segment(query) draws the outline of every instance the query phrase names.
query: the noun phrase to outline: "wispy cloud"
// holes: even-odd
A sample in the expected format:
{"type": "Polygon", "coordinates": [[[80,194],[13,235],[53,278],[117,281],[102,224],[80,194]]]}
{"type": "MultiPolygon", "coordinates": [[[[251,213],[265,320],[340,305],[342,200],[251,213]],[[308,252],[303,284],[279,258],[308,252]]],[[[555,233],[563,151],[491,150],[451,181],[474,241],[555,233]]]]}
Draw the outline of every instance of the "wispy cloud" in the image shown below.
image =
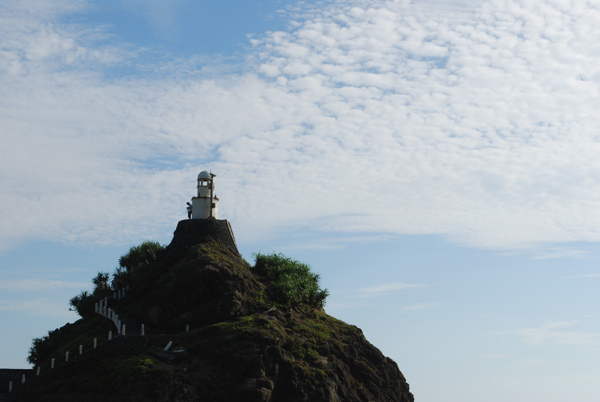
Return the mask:
{"type": "Polygon", "coordinates": [[[600,273],[592,273],[588,274],[576,275],[565,276],[562,278],[600,278],[600,273]]]}
{"type": "Polygon", "coordinates": [[[442,303],[421,303],[419,304],[415,304],[402,307],[403,310],[410,311],[415,311],[428,310],[440,305],[442,303]]]}
{"type": "Polygon", "coordinates": [[[488,359],[495,360],[504,360],[509,359],[510,356],[504,353],[489,353],[481,355],[481,357],[488,359]]]}
{"type": "Polygon", "coordinates": [[[583,258],[589,255],[590,251],[586,250],[572,249],[562,247],[551,249],[539,249],[535,251],[534,259],[543,260],[547,259],[566,258],[583,258]]]}
{"type": "Polygon", "coordinates": [[[252,40],[244,73],[220,75],[196,64],[195,59],[146,58],[147,54],[113,38],[107,43],[105,28],[71,24],[64,16],[85,11],[86,1],[63,1],[41,6],[34,2],[5,2],[0,13],[0,104],[1,147],[0,152],[0,208],[3,212],[0,242],[5,248],[27,239],[60,239],[65,242],[122,243],[171,232],[174,221],[185,216],[183,206],[194,190],[194,176],[206,166],[218,173],[217,191],[222,201],[221,214],[234,222],[237,240],[250,241],[292,228],[349,233],[440,234],[467,245],[495,248],[522,248],[546,243],[600,240],[600,170],[597,105],[600,76],[600,6],[590,2],[571,4],[541,1],[476,1],[463,8],[430,1],[337,1],[298,11],[298,19],[287,32],[269,32],[252,40]]]}
{"type": "Polygon", "coordinates": [[[20,300],[0,300],[0,311],[7,312],[15,312],[28,315],[54,317],[69,320],[77,319],[77,314],[69,310],[68,304],[62,305],[51,299],[37,298],[38,299],[20,300]]]}
{"type": "Polygon", "coordinates": [[[548,322],[541,326],[536,328],[529,328],[512,331],[521,336],[522,340],[526,343],[533,345],[556,344],[582,346],[589,346],[600,347],[600,333],[567,331],[564,329],[576,326],[580,323],[577,322],[548,322]]]}
{"type": "Polygon", "coordinates": [[[8,280],[4,279],[0,280],[0,289],[4,290],[19,291],[43,291],[59,289],[85,289],[90,287],[90,283],[76,282],[72,282],[56,280],[46,280],[31,278],[27,279],[16,279],[8,280]]]}
{"type": "Polygon", "coordinates": [[[351,237],[341,237],[331,234],[332,235],[317,241],[313,240],[307,241],[300,241],[294,242],[294,238],[289,238],[293,242],[290,246],[285,246],[283,250],[329,250],[338,249],[360,243],[361,244],[384,241],[388,241],[396,236],[389,235],[382,235],[378,234],[368,235],[355,235],[351,237]]]}
{"type": "Polygon", "coordinates": [[[419,289],[429,287],[434,285],[418,284],[411,284],[400,282],[395,282],[391,283],[386,283],[363,288],[359,290],[359,295],[362,297],[375,297],[406,290],[419,289]]]}

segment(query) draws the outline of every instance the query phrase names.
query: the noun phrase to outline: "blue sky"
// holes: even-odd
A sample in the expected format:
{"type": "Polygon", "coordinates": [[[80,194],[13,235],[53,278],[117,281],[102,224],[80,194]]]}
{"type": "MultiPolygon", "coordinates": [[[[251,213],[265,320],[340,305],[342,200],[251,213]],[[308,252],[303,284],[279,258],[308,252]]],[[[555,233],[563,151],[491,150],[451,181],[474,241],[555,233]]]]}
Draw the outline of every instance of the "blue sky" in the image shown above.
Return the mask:
{"type": "Polygon", "coordinates": [[[221,217],[231,221],[242,255],[252,262],[252,252],[281,252],[310,264],[331,292],[326,312],[361,328],[370,341],[398,363],[418,401],[508,400],[597,401],[600,352],[598,243],[600,239],[600,128],[598,85],[600,78],[600,7],[593,2],[472,0],[311,1],[138,1],[0,1],[0,266],[0,367],[24,367],[30,340],[77,318],[68,308],[68,299],[87,287],[98,270],[112,271],[129,247],[149,238],[167,244],[195,188],[195,176],[206,168],[216,173],[221,217]]]}

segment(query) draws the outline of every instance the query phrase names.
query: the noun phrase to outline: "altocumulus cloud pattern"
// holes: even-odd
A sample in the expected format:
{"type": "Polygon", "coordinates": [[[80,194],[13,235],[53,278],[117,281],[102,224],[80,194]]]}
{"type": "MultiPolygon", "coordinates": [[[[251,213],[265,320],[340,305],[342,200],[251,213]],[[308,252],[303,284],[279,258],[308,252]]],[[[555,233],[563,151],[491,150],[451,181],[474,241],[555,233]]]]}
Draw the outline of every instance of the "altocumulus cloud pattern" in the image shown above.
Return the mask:
{"type": "Polygon", "coordinates": [[[33,238],[98,243],[131,241],[142,233],[149,237],[170,230],[174,219],[182,218],[182,198],[191,186],[186,182],[204,163],[220,173],[224,212],[236,225],[236,235],[270,236],[283,228],[400,234],[440,234],[467,245],[491,248],[518,248],[556,242],[600,240],[600,227],[598,82],[600,78],[600,6],[594,2],[530,1],[477,1],[453,3],[426,1],[339,1],[289,11],[289,30],[259,34],[250,39],[242,68],[231,68],[203,59],[160,55],[116,40],[105,28],[69,23],[68,15],[85,10],[85,2],[60,1],[47,4],[8,2],[0,6],[0,70],[1,182],[0,207],[4,216],[0,239],[5,248],[33,238]],[[139,208],[140,195],[144,196],[144,208],[139,208]],[[307,203],[307,194],[318,198],[307,203]]]}

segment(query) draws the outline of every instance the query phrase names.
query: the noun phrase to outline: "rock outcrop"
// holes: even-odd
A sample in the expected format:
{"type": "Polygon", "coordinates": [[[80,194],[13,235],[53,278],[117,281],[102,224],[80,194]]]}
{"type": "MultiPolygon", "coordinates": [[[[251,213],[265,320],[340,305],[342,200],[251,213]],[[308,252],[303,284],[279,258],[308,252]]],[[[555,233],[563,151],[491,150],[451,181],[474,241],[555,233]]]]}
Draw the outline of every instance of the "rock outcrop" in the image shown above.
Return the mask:
{"type": "MultiPolygon", "coordinates": [[[[271,297],[271,285],[267,279],[257,274],[240,256],[234,242],[219,237],[189,221],[181,221],[173,240],[160,260],[137,280],[122,300],[109,302],[125,321],[128,328],[138,328],[142,322],[148,330],[144,338],[130,334],[106,343],[100,351],[76,359],[27,383],[20,391],[19,397],[29,400],[48,400],[53,396],[62,400],[118,400],[123,397],[162,401],[269,401],[273,402],[316,401],[338,402],[355,401],[414,401],[407,382],[395,363],[367,341],[360,329],[329,316],[324,311],[307,307],[289,308],[275,303],[271,297]],[[172,346],[168,351],[163,350],[170,342],[172,346]],[[125,338],[130,338],[130,344],[123,343],[125,338]]],[[[78,338],[92,335],[81,333],[78,338]]]]}

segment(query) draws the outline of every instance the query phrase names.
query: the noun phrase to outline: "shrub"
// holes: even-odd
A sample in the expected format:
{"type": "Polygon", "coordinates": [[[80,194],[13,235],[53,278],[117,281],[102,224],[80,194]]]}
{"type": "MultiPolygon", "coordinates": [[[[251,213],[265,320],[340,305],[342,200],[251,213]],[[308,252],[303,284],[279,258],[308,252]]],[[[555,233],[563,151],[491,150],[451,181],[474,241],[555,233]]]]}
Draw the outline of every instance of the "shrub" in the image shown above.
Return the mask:
{"type": "Polygon", "coordinates": [[[109,284],[109,272],[99,272],[92,280],[95,289],[91,292],[83,291],[70,299],[70,306],[83,318],[93,317],[95,304],[105,297],[110,296],[114,291],[124,288],[133,283],[136,277],[143,272],[155,262],[163,251],[165,247],[154,241],[146,241],[137,246],[131,247],[128,253],[120,257],[119,262],[119,266],[114,271],[112,280],[109,284]]]}
{"type": "Polygon", "coordinates": [[[319,274],[313,273],[308,265],[279,254],[264,255],[259,253],[255,255],[256,260],[254,268],[255,272],[268,278],[273,283],[274,297],[276,302],[290,306],[305,305],[317,308],[322,308],[330,292],[326,289],[320,289],[319,284],[320,277],[319,274]]]}
{"type": "Polygon", "coordinates": [[[152,265],[159,257],[165,247],[154,241],[145,241],[137,246],[131,247],[128,253],[120,257],[118,266],[113,274],[112,289],[120,289],[132,284],[135,278],[152,265]]]}
{"type": "Polygon", "coordinates": [[[94,289],[91,294],[87,291],[82,291],[77,295],[71,298],[69,302],[71,307],[83,318],[93,317],[95,304],[105,297],[110,295],[112,292],[108,283],[109,274],[106,272],[99,272],[92,280],[94,285],[94,289]]]}
{"type": "Polygon", "coordinates": [[[94,314],[95,303],[101,299],[95,296],[87,291],[81,291],[79,294],[71,298],[69,302],[73,309],[83,318],[91,318],[94,314]]]}
{"type": "Polygon", "coordinates": [[[60,347],[60,331],[61,330],[57,329],[53,331],[49,331],[47,335],[40,338],[35,338],[32,340],[32,344],[29,350],[29,354],[27,358],[28,362],[35,366],[39,364],[50,357],[54,351],[60,347]]]}

